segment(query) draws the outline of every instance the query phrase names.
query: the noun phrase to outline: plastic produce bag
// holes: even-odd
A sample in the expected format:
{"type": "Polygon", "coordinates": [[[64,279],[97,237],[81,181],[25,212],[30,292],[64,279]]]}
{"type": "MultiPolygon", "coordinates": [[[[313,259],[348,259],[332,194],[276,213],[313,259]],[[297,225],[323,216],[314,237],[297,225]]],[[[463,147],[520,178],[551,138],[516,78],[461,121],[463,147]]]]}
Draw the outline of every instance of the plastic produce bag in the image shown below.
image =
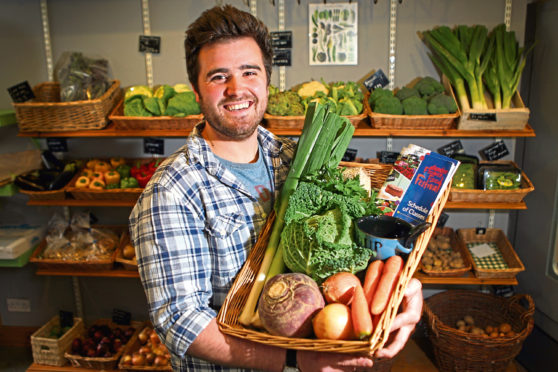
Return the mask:
{"type": "Polygon", "coordinates": [[[64,52],[56,63],[55,70],[55,79],[60,85],[60,100],[64,102],[96,99],[103,95],[112,84],[109,64],[107,60],[103,58],[92,58],[84,56],[81,52],[64,52]]]}

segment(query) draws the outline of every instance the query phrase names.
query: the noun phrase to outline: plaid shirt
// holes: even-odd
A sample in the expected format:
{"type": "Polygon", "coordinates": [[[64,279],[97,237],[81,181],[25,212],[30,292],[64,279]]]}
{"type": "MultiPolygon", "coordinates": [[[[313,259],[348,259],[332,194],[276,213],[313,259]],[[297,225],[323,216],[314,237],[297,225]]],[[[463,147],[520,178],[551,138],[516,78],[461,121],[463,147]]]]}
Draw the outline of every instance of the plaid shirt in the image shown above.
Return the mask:
{"type": "MultiPolygon", "coordinates": [[[[165,344],[171,350],[173,369],[177,371],[217,371],[230,369],[214,365],[187,355],[186,351],[195,339],[216,315],[246,258],[266,220],[266,216],[256,199],[216,158],[200,134],[205,124],[201,122],[187,139],[184,145],[161,164],[137,202],[130,216],[130,234],[137,253],[138,269],[147,298],[150,318],[165,344]]],[[[275,199],[286,177],[296,144],[288,139],[279,138],[259,126],[258,137],[274,180],[273,191],[275,199]]]]}

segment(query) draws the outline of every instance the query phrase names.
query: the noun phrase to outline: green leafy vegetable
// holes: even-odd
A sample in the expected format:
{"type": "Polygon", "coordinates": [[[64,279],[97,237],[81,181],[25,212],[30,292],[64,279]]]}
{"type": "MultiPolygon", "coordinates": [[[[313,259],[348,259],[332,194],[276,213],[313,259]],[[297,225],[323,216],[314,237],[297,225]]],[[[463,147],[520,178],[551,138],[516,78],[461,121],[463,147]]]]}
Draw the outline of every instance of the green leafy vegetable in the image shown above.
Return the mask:
{"type": "Polygon", "coordinates": [[[354,273],[365,269],[372,255],[372,251],[355,245],[352,238],[354,226],[351,217],[339,208],[335,208],[320,214],[304,219],[299,222],[293,222],[287,225],[282,233],[283,258],[286,265],[291,271],[305,273],[319,283],[332,274],[342,271],[346,271],[354,273]]]}

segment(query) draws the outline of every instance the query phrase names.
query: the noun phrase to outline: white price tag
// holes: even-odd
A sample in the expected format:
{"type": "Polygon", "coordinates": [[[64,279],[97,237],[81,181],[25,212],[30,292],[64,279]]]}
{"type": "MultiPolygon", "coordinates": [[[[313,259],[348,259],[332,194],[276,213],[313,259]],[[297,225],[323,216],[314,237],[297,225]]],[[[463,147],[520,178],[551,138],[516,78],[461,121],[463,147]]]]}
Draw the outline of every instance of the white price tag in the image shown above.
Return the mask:
{"type": "Polygon", "coordinates": [[[483,243],[470,248],[471,253],[477,257],[482,258],[490,256],[497,253],[496,252],[489,244],[483,243]]]}

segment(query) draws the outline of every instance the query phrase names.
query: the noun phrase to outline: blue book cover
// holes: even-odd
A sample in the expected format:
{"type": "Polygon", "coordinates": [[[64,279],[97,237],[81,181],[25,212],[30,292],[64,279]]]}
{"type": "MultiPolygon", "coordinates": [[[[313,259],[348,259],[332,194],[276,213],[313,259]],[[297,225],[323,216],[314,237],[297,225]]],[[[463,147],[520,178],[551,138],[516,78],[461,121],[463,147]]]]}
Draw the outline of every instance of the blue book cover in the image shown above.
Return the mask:
{"type": "Polygon", "coordinates": [[[452,177],[459,163],[457,160],[432,152],[425,155],[418,168],[414,174],[399,204],[394,212],[394,216],[402,219],[414,225],[425,222],[432,208],[444,190],[448,187],[452,177]]]}

